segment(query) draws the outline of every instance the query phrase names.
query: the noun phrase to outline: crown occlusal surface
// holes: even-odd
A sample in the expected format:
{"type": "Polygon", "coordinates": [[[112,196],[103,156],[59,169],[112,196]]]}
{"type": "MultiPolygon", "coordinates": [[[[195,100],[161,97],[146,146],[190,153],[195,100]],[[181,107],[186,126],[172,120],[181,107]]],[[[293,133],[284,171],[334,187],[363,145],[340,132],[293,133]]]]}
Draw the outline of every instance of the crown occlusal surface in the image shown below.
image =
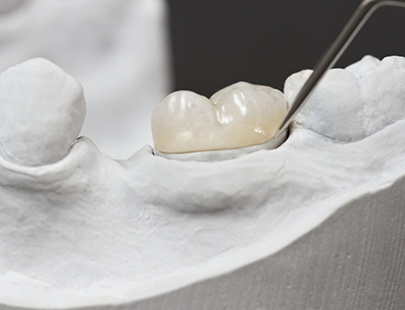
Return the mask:
{"type": "Polygon", "coordinates": [[[86,111],[82,88],[79,82],[64,72],[61,68],[42,58],[35,58],[7,70],[0,75],[0,151],[2,156],[9,161],[26,166],[38,166],[55,163],[63,158],[69,151],[80,132],[84,119],[86,111]]]}
{"type": "Polygon", "coordinates": [[[223,89],[214,94],[210,99],[189,91],[181,91],[170,94],[155,107],[152,116],[152,129],[155,146],[160,152],[169,153],[181,153],[228,149],[245,147],[264,143],[273,138],[287,111],[287,104],[283,94],[279,91],[270,87],[255,85],[243,82],[239,82],[223,89]]]}

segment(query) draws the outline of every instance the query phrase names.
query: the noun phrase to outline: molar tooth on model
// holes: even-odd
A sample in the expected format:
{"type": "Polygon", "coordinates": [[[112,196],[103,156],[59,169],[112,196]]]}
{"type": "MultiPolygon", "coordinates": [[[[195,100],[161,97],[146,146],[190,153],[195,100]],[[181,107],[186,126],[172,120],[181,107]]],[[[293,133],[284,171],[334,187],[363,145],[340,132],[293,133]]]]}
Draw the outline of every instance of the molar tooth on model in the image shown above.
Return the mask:
{"type": "MultiPolygon", "coordinates": [[[[362,60],[349,66],[345,69],[332,69],[327,73],[296,117],[294,121],[294,126],[303,127],[310,129],[330,139],[343,142],[349,142],[361,140],[394,123],[405,118],[405,111],[403,107],[405,103],[404,85],[405,81],[405,58],[394,56],[385,58],[381,61],[371,56],[365,56],[362,60]]],[[[311,74],[312,70],[304,70],[289,77],[285,83],[284,92],[288,102],[292,102],[298,91],[311,74]]]]}
{"type": "Polygon", "coordinates": [[[246,147],[265,143],[273,138],[287,111],[287,104],[281,92],[270,87],[255,85],[244,82],[239,82],[223,89],[214,94],[210,99],[189,91],[180,91],[171,94],[161,101],[155,108],[152,115],[152,129],[155,146],[158,151],[165,153],[180,153],[222,150],[246,147]]]}
{"type": "Polygon", "coordinates": [[[66,156],[80,132],[85,116],[86,110],[82,87],[79,82],[64,72],[61,68],[42,58],[37,58],[25,62],[7,70],[0,75],[0,154],[8,161],[25,166],[40,166],[57,162],[66,156]]]}

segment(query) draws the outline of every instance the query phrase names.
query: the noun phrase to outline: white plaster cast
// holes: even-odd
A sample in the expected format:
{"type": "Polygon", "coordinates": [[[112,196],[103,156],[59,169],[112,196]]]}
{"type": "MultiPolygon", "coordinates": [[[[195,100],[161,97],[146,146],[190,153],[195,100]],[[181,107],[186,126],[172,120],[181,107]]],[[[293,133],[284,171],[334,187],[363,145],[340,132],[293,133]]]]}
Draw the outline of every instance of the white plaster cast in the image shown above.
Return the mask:
{"type": "MultiPolygon", "coordinates": [[[[304,107],[295,120],[297,126],[303,126],[334,140],[344,142],[355,141],[366,137],[399,120],[404,119],[405,115],[404,103],[405,99],[404,87],[405,73],[405,59],[401,57],[390,57],[383,59],[380,64],[378,59],[366,56],[361,63],[350,66],[349,70],[333,69],[328,72],[316,92],[311,96],[311,100],[304,107]],[[354,75],[352,71],[358,71],[354,75]]],[[[295,74],[287,79],[284,91],[288,101],[291,102],[302,84],[309,76],[311,71],[307,70],[295,74]]]]}
{"type": "Polygon", "coordinates": [[[153,107],[169,93],[171,78],[168,58],[167,29],[166,21],[167,13],[165,0],[70,0],[66,1],[44,0],[0,0],[0,72],[34,57],[43,57],[55,63],[77,79],[84,86],[88,112],[82,133],[93,140],[101,151],[114,158],[127,159],[146,144],[153,144],[150,128],[150,117],[153,107]]]}
{"type": "Polygon", "coordinates": [[[74,79],[58,67],[44,59],[38,58],[23,63],[7,70],[0,75],[0,139],[1,153],[5,159],[22,165],[39,166],[57,162],[67,155],[72,145],[76,140],[81,130],[86,113],[86,109],[82,86],[74,79]]]}
{"type": "MultiPolygon", "coordinates": [[[[305,127],[294,125],[287,141],[274,151],[261,150],[236,159],[217,162],[191,162],[171,160],[155,156],[151,147],[146,146],[126,161],[116,161],[99,152],[88,138],[80,138],[65,158],[55,164],[38,167],[23,167],[0,158],[0,305],[8,310],[12,307],[56,309],[78,307],[153,309],[301,309],[305,307],[323,309],[401,309],[404,303],[405,213],[403,208],[405,171],[405,120],[399,120],[357,141],[348,143],[328,138],[305,127]]],[[[368,72],[378,71],[390,62],[390,75],[401,69],[395,58],[389,58],[368,72]]],[[[394,102],[399,93],[384,91],[390,87],[388,78],[376,94],[394,102]]],[[[377,74],[374,79],[384,81],[377,74]]]]}

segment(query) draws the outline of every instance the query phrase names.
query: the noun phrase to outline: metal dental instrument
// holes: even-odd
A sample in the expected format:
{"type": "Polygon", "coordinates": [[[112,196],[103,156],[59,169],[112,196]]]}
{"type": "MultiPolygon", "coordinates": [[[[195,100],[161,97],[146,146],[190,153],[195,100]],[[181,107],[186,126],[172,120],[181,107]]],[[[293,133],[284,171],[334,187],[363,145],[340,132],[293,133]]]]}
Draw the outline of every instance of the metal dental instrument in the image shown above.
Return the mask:
{"type": "Polygon", "coordinates": [[[311,94],[327,71],[335,64],[362,27],[375,10],[383,6],[394,6],[405,7],[405,0],[364,0],[357,9],[342,31],[333,44],[317,64],[312,74],[297,95],[280,127],[277,132],[275,137],[277,137],[284,132],[311,94]]]}

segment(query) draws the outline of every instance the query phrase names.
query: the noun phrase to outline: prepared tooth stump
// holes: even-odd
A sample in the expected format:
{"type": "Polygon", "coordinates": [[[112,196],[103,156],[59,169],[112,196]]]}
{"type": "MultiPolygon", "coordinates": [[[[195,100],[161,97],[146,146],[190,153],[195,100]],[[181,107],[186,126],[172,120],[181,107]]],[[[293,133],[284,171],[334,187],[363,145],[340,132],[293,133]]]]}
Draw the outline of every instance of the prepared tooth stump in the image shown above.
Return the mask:
{"type": "Polygon", "coordinates": [[[1,153],[5,159],[21,165],[34,166],[40,166],[57,162],[67,155],[72,145],[79,135],[85,117],[86,109],[81,84],[58,67],[43,58],[37,58],[8,69],[0,77],[0,137],[1,153]]]}
{"type": "MultiPolygon", "coordinates": [[[[0,306],[1,310],[24,309],[101,309],[174,310],[179,309],[208,310],[285,309],[290,310],[315,309],[402,309],[405,302],[405,204],[405,119],[405,58],[391,56],[381,61],[369,56],[347,68],[331,70],[292,125],[288,139],[279,147],[270,151],[262,150],[229,160],[208,162],[168,160],[154,155],[152,146],[144,147],[127,160],[116,161],[101,153],[88,137],[78,138],[69,149],[56,154],[61,158],[48,161],[53,138],[57,146],[72,143],[73,130],[55,131],[57,126],[49,120],[49,106],[61,108],[60,124],[62,129],[73,114],[75,124],[81,124],[82,112],[76,114],[75,103],[82,108],[82,99],[77,82],[56,66],[44,60],[31,60],[20,66],[31,69],[26,76],[22,70],[17,81],[9,73],[2,73],[0,86],[0,111],[6,111],[10,126],[2,125],[0,168],[0,306]],[[37,144],[45,143],[44,149],[18,148],[19,158],[41,160],[20,162],[4,156],[15,148],[10,141],[30,140],[34,133],[37,144]],[[32,110],[39,127],[26,123],[25,104],[32,110]],[[51,79],[44,78],[45,71],[63,83],[53,83],[52,96],[48,94],[51,79]],[[35,87],[24,87],[35,80],[35,87]],[[46,133],[42,138],[34,130],[46,133]]],[[[287,99],[293,98],[310,73],[302,72],[291,76],[286,82],[284,92],[287,99]]],[[[226,93],[220,93],[217,105],[224,99],[224,116],[239,117],[240,107],[228,114],[226,93]]],[[[172,109],[180,114],[172,124],[182,126],[181,109],[172,109]]],[[[228,88],[229,94],[242,94],[237,88],[246,83],[228,88]]],[[[217,150],[219,143],[209,149],[209,141],[204,141],[206,149],[217,150]]],[[[246,92],[256,101],[256,89],[246,92]]],[[[184,97],[191,96],[208,103],[197,95],[186,93],[184,97]]],[[[245,122],[253,129],[253,117],[245,122]]],[[[202,114],[215,114],[211,107],[202,114]]],[[[181,107],[181,98],[172,104],[181,107]]],[[[203,150],[198,147],[184,151],[203,150]]],[[[271,130],[260,125],[261,131],[271,130]]]]}

